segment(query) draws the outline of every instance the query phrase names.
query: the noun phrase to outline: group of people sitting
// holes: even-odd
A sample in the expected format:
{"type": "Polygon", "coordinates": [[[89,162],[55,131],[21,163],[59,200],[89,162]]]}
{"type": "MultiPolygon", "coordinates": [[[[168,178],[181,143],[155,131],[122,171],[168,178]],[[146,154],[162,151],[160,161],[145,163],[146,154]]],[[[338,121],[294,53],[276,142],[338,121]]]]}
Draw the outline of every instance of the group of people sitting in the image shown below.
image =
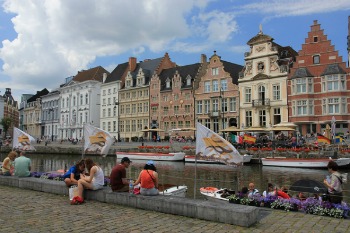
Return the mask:
{"type": "MultiPolygon", "coordinates": [[[[110,175],[110,184],[113,192],[130,192],[129,187],[131,181],[133,187],[140,185],[140,194],[149,196],[158,195],[158,174],[154,162],[151,160],[146,163],[135,182],[126,178],[126,168],[128,168],[132,162],[128,157],[124,157],[119,164],[114,167],[113,168],[110,175]]],[[[83,193],[84,189],[97,190],[102,188],[104,184],[104,175],[101,168],[89,158],[79,161],[64,174],[64,181],[68,187],[73,185],[77,185],[78,193],[71,202],[71,204],[80,204],[84,202],[83,193]],[[84,173],[86,169],[89,173],[84,173]]]]}
{"type": "Polygon", "coordinates": [[[12,176],[12,175],[20,177],[26,177],[30,176],[31,164],[31,160],[25,156],[27,152],[23,151],[18,152],[14,151],[11,151],[3,161],[2,166],[2,170],[1,168],[2,175],[7,176],[12,176]]]}
{"type": "MultiPolygon", "coordinates": [[[[324,201],[328,201],[334,204],[339,204],[342,202],[343,198],[342,180],[341,175],[338,171],[338,164],[332,160],[328,162],[327,168],[330,174],[331,175],[322,181],[327,189],[327,192],[323,194],[313,194],[313,198],[319,199],[324,201]]],[[[268,183],[267,190],[263,192],[262,196],[266,197],[268,195],[272,196],[277,195],[279,198],[290,199],[291,197],[288,192],[288,189],[285,185],[280,188],[274,187],[273,183],[268,183]]],[[[250,183],[248,187],[243,187],[240,194],[249,198],[253,198],[254,195],[260,195],[258,189],[256,189],[254,183],[250,183]]],[[[300,200],[303,201],[307,199],[307,194],[302,192],[298,192],[295,197],[300,200]]]]}

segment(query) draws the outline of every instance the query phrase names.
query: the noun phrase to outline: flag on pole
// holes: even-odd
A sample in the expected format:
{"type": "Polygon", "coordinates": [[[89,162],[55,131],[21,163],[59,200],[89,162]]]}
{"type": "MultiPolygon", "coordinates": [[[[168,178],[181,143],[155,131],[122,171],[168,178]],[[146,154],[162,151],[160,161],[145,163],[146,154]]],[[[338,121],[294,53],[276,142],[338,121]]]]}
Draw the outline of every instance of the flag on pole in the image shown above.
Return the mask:
{"type": "Polygon", "coordinates": [[[33,145],[35,141],[35,138],[26,133],[19,129],[15,127],[14,126],[13,139],[13,150],[20,150],[31,151],[35,151],[35,149],[33,145]]]}
{"type": "Polygon", "coordinates": [[[84,128],[84,152],[87,153],[96,153],[101,155],[104,157],[107,155],[110,148],[114,141],[114,139],[112,135],[108,132],[101,129],[85,123],[84,128]]]}
{"type": "Polygon", "coordinates": [[[232,134],[231,139],[233,140],[231,141],[239,144],[243,143],[243,138],[240,136],[232,134]]]}
{"type": "Polygon", "coordinates": [[[331,144],[330,139],[327,138],[327,137],[320,135],[318,135],[317,138],[317,142],[320,143],[331,144]]]}
{"type": "Polygon", "coordinates": [[[223,162],[228,165],[241,165],[243,162],[243,157],[230,142],[229,142],[216,133],[206,127],[198,122],[197,121],[196,142],[196,156],[201,159],[211,161],[216,161],[223,162]]]}
{"type": "Polygon", "coordinates": [[[244,137],[243,141],[250,144],[255,144],[256,140],[256,138],[252,136],[245,134],[244,137]]]}
{"type": "Polygon", "coordinates": [[[343,138],[340,136],[336,136],[335,139],[335,143],[342,143],[343,142],[343,138]]]}

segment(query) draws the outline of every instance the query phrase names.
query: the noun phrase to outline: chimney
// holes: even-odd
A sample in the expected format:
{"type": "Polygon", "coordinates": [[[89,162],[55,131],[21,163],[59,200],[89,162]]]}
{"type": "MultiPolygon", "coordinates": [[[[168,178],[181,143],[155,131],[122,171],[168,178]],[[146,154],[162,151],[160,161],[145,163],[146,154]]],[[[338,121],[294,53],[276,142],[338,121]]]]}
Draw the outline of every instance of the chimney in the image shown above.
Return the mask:
{"type": "Polygon", "coordinates": [[[103,83],[105,83],[107,77],[107,73],[103,73],[103,83]]]}
{"type": "Polygon", "coordinates": [[[206,63],[207,62],[207,58],[205,54],[201,54],[201,61],[200,62],[202,63],[206,63]]]}
{"type": "Polygon", "coordinates": [[[314,20],[313,23],[315,25],[319,24],[318,23],[318,20],[314,20]]]}
{"type": "Polygon", "coordinates": [[[135,57],[130,57],[129,60],[129,71],[132,72],[136,69],[136,63],[137,61],[135,57]]]}

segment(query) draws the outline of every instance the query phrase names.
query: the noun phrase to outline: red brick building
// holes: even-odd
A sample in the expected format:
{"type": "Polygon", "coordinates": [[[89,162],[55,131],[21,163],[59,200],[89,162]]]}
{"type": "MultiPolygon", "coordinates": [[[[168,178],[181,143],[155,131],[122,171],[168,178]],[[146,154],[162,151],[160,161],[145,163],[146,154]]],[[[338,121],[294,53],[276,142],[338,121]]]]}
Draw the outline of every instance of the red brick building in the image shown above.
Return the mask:
{"type": "Polygon", "coordinates": [[[333,115],[336,120],[336,133],[348,131],[350,119],[349,110],[350,112],[350,100],[349,95],[350,89],[349,70],[342,58],[335,49],[316,20],[315,20],[301,49],[298,53],[295,64],[291,70],[288,80],[288,93],[289,121],[295,123],[298,127],[299,132],[303,135],[307,133],[316,132],[321,133],[326,127],[328,123],[330,127],[333,115]]]}
{"type": "Polygon", "coordinates": [[[6,88],[5,94],[2,96],[4,100],[4,113],[3,117],[5,118],[7,117],[12,119],[12,123],[10,129],[9,127],[8,135],[13,136],[13,127],[18,127],[19,125],[19,117],[18,102],[15,100],[14,99],[11,93],[11,88],[6,88]]]}
{"type": "MultiPolygon", "coordinates": [[[[200,74],[201,64],[199,63],[183,66],[178,66],[173,68],[165,69],[159,74],[153,74],[150,84],[150,119],[152,128],[159,128],[165,130],[159,134],[162,138],[169,135],[171,129],[180,128],[190,128],[195,127],[195,122],[193,84],[200,74]]],[[[193,132],[186,131],[180,134],[186,137],[193,136],[193,132]]]]}

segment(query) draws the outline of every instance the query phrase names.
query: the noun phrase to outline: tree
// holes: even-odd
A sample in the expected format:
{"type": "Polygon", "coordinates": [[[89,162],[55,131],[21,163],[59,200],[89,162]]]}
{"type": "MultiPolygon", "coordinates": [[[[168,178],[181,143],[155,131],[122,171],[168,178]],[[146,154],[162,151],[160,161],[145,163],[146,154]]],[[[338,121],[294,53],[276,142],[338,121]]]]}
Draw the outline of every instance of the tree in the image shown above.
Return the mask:
{"type": "Polygon", "coordinates": [[[5,138],[6,136],[8,131],[11,125],[12,121],[12,119],[8,117],[5,117],[1,119],[0,123],[3,127],[4,132],[5,134],[5,138]]]}

